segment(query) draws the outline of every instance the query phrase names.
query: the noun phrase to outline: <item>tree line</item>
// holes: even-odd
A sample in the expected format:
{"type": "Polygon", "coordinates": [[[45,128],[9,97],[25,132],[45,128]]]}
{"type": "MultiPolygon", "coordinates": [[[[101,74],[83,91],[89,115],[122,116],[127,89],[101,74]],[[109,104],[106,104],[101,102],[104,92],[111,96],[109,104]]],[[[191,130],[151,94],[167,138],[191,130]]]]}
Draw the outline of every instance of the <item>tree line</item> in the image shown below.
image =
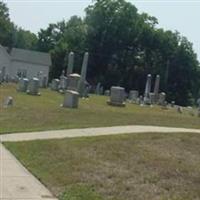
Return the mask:
{"type": "Polygon", "coordinates": [[[87,79],[90,84],[94,85],[101,82],[105,89],[109,89],[113,85],[119,85],[125,87],[127,91],[134,89],[140,90],[141,95],[144,91],[146,76],[150,73],[154,78],[158,73],[161,77],[161,90],[167,93],[167,101],[175,100],[177,104],[184,105],[192,105],[200,95],[199,85],[200,87],[200,66],[193,48],[192,43],[178,32],[174,32],[157,27],[158,21],[156,18],[145,13],[140,14],[134,5],[124,0],[97,0],[85,9],[85,17],[72,16],[69,20],[49,24],[46,29],[41,29],[37,35],[17,27],[14,23],[10,21],[8,7],[2,2],[0,2],[0,43],[5,46],[37,50],[51,53],[52,59],[52,65],[50,71],[50,79],[59,77],[62,71],[66,69],[67,65],[67,54],[72,50],[75,54],[75,72],[79,73],[84,52],[88,51],[90,55],[88,69],[87,79]]]}

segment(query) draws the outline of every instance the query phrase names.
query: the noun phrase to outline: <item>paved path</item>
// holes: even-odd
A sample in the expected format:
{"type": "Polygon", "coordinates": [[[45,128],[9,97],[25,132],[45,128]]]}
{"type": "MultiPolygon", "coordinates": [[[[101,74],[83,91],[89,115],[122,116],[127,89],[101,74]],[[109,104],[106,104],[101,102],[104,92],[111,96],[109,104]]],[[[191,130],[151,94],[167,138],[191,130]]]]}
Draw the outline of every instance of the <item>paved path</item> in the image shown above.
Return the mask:
{"type": "MultiPolygon", "coordinates": [[[[0,142],[0,200],[56,200],[48,190],[29,172],[24,168],[10,152],[5,149],[0,142]]],[[[69,137],[91,136],[108,135],[118,134],[125,133],[130,133],[153,132],[191,132],[200,133],[200,130],[194,129],[172,128],[163,127],[145,126],[117,126],[115,127],[92,128],[67,130],[51,131],[40,132],[30,133],[22,133],[2,135],[0,137],[0,141],[24,141],[42,139],[64,138],[69,137]]]]}
{"type": "Polygon", "coordinates": [[[56,200],[48,190],[29,172],[24,168],[10,152],[5,149],[1,143],[0,144],[0,200],[52,200],[56,200]]]}
{"type": "Polygon", "coordinates": [[[189,132],[200,133],[200,129],[195,129],[175,128],[166,127],[146,126],[136,126],[132,125],[134,126],[119,126],[109,127],[93,128],[75,129],[63,130],[43,131],[44,132],[22,133],[11,134],[1,135],[0,137],[0,141],[23,141],[47,139],[54,139],[72,137],[93,136],[105,135],[109,135],[127,133],[131,133],[152,132],[171,132],[169,133],[176,132],[189,132]]]}

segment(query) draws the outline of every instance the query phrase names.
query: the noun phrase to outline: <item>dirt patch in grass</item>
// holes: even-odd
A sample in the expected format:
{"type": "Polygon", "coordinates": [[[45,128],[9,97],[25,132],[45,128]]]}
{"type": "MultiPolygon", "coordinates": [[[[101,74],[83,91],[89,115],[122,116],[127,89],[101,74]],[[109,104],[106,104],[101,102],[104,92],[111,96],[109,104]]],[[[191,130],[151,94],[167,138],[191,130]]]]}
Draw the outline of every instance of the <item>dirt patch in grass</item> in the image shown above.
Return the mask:
{"type": "Polygon", "coordinates": [[[131,134],[112,136],[85,138],[64,139],[60,140],[36,141],[12,143],[6,143],[6,147],[11,150],[22,163],[31,171],[55,194],[59,196],[70,186],[79,184],[93,187],[97,193],[105,199],[120,200],[166,200],[170,199],[191,200],[196,200],[200,199],[200,135],[188,133],[146,133],[142,134],[131,134]]]}

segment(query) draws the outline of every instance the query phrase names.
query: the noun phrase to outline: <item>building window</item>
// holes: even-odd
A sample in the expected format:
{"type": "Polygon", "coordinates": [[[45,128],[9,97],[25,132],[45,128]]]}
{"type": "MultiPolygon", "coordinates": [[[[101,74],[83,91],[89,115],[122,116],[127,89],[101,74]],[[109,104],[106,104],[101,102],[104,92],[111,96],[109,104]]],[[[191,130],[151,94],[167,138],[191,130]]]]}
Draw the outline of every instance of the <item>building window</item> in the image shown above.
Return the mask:
{"type": "Polygon", "coordinates": [[[22,69],[18,69],[17,74],[18,77],[23,78],[27,77],[27,70],[22,69]]]}

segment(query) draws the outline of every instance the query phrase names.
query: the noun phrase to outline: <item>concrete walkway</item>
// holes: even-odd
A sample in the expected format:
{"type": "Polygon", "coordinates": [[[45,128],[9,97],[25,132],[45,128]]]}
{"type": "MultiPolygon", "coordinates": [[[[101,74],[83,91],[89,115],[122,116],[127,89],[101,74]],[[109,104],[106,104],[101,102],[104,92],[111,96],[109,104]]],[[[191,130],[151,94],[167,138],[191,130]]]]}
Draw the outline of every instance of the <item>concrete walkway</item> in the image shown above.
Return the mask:
{"type": "Polygon", "coordinates": [[[52,200],[56,200],[48,190],[29,172],[26,170],[12,154],[4,148],[2,144],[0,142],[0,200],[52,200]]]}
{"type": "Polygon", "coordinates": [[[132,125],[134,126],[119,126],[109,127],[91,128],[77,129],[59,130],[47,131],[27,133],[21,133],[11,134],[1,135],[0,137],[0,141],[4,142],[13,141],[23,141],[36,140],[51,139],[55,139],[71,137],[79,137],[88,136],[86,137],[92,136],[109,135],[127,133],[134,133],[155,132],[164,132],[168,133],[179,132],[200,133],[200,129],[196,129],[176,128],[165,127],[149,126],[136,126],[132,125]]]}
{"type": "MultiPolygon", "coordinates": [[[[5,149],[0,142],[0,200],[23,200],[27,199],[32,200],[57,200],[52,195],[31,173],[27,171],[11,153],[5,149]]],[[[4,142],[9,141],[23,141],[43,139],[51,139],[73,137],[89,136],[110,135],[128,133],[156,132],[172,133],[175,132],[183,132],[200,133],[200,130],[195,129],[173,128],[165,127],[143,126],[118,126],[114,127],[91,128],[81,129],[63,130],[53,131],[49,131],[29,133],[23,133],[0,135],[0,141],[4,142]]]]}

